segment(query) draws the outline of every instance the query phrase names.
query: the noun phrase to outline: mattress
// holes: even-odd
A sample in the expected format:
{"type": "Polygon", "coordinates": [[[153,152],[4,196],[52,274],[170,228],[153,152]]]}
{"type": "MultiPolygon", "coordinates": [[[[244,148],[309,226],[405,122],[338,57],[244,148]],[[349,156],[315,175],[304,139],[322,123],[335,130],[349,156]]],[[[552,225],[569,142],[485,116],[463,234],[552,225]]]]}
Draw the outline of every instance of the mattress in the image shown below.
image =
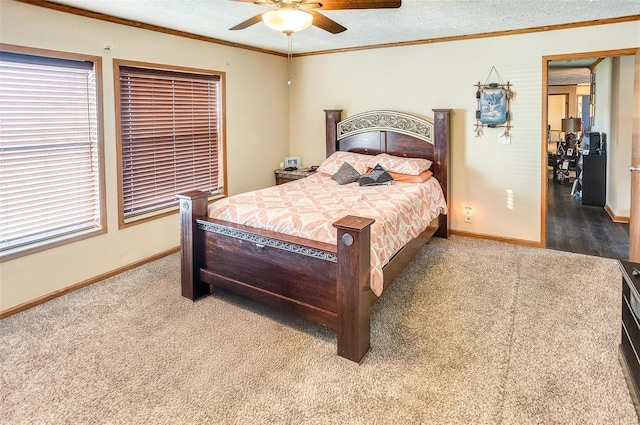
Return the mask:
{"type": "Polygon", "coordinates": [[[375,219],[371,227],[371,289],[378,296],[383,292],[383,267],[399,249],[426,229],[431,221],[440,214],[447,214],[446,200],[439,182],[433,177],[422,183],[394,182],[390,185],[368,186],[359,186],[357,182],[339,185],[326,174],[318,173],[311,176],[284,184],[224,198],[211,204],[208,209],[208,217],[336,245],[337,231],[331,224],[348,214],[375,219]]]}

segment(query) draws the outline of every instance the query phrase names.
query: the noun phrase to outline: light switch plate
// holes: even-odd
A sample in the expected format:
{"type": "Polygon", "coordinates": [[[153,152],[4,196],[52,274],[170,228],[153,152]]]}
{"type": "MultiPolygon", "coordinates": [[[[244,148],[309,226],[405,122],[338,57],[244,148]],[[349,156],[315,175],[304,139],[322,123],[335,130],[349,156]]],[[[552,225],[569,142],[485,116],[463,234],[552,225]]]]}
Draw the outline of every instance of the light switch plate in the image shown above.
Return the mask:
{"type": "Polygon", "coordinates": [[[498,143],[501,144],[511,144],[511,140],[510,136],[500,135],[499,138],[498,143]]]}

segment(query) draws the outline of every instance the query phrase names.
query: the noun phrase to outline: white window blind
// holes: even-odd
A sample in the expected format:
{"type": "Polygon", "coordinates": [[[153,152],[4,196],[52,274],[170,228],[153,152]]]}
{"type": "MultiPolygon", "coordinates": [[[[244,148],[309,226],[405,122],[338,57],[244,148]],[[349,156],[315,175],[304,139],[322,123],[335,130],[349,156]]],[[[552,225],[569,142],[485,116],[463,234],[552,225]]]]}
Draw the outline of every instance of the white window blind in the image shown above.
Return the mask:
{"type": "Polygon", "coordinates": [[[215,195],[221,191],[221,176],[219,136],[219,93],[220,77],[216,75],[205,75],[123,66],[119,66],[119,107],[122,172],[122,199],[124,220],[177,205],[176,193],[200,189],[215,195]]]}
{"type": "Polygon", "coordinates": [[[102,227],[100,185],[96,75],[93,62],[52,58],[5,52],[0,52],[0,255],[45,244],[49,241],[74,237],[102,227]]]}

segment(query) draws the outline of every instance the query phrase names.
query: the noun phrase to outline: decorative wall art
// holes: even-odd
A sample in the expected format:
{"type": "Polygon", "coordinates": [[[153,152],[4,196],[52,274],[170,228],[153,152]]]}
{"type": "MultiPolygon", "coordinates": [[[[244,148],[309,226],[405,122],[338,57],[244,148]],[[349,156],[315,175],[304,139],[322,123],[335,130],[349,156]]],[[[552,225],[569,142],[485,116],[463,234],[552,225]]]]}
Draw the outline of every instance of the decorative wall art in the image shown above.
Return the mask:
{"type": "Polygon", "coordinates": [[[510,81],[504,84],[500,78],[494,66],[492,68],[484,84],[478,82],[476,85],[477,89],[476,94],[477,103],[476,118],[476,137],[482,137],[484,127],[493,128],[505,128],[504,134],[505,138],[510,136],[509,132],[511,127],[510,120],[511,122],[510,101],[513,96],[510,81]],[[488,82],[494,72],[499,82],[488,82]]]}

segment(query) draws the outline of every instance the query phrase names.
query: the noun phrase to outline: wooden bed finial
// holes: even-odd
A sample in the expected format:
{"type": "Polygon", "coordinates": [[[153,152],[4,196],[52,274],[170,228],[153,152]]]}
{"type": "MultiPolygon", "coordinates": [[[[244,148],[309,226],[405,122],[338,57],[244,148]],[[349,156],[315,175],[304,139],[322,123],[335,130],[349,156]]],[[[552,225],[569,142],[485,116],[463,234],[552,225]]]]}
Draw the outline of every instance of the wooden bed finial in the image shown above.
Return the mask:
{"type": "Polygon", "coordinates": [[[342,109],[334,109],[332,110],[325,110],[326,134],[326,157],[328,157],[335,152],[337,148],[336,144],[337,136],[337,123],[341,121],[341,117],[342,109]]]}

